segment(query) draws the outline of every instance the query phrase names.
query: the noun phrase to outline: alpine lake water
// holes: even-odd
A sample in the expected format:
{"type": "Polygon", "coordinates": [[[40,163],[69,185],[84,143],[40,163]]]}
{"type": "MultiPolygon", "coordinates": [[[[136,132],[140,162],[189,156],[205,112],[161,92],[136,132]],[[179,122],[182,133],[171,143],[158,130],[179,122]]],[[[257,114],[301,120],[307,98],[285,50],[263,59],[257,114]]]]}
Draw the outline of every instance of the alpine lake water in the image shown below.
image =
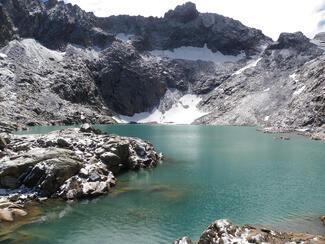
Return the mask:
{"type": "MultiPolygon", "coordinates": [[[[164,154],[165,160],[155,169],[129,173],[119,176],[117,186],[109,195],[86,201],[70,203],[44,204],[42,218],[31,224],[25,225],[15,230],[14,235],[27,237],[25,243],[134,243],[169,243],[178,238],[185,235],[197,240],[204,229],[216,219],[227,218],[238,224],[251,224],[269,226],[295,227],[297,231],[307,231],[313,228],[314,219],[325,213],[325,142],[315,141],[296,135],[289,135],[290,140],[278,140],[279,134],[264,134],[251,127],[160,125],[106,125],[97,127],[108,133],[136,137],[147,140],[154,144],[157,150],[164,154]]],[[[27,133],[44,133],[63,127],[35,127],[27,133]]]]}

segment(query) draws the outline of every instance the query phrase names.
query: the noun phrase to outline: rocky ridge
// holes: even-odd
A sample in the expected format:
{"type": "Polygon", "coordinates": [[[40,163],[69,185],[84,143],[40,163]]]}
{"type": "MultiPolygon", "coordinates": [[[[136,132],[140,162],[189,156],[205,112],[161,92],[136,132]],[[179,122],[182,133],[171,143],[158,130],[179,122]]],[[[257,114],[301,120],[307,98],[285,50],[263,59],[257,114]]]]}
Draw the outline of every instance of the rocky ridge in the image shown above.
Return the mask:
{"type": "Polygon", "coordinates": [[[252,28],[248,28],[238,21],[217,14],[209,13],[199,13],[194,3],[189,2],[178,6],[173,10],[168,11],[163,18],[157,18],[151,17],[147,18],[140,16],[128,16],[124,15],[118,16],[113,16],[99,19],[100,26],[105,30],[115,34],[123,33],[132,36],[131,41],[141,50],[145,50],[150,51],[156,49],[166,50],[186,46],[202,47],[206,44],[208,48],[215,52],[219,51],[225,54],[236,55],[242,52],[252,55],[260,52],[262,46],[272,42],[270,38],[266,37],[261,31],[252,28]]]}

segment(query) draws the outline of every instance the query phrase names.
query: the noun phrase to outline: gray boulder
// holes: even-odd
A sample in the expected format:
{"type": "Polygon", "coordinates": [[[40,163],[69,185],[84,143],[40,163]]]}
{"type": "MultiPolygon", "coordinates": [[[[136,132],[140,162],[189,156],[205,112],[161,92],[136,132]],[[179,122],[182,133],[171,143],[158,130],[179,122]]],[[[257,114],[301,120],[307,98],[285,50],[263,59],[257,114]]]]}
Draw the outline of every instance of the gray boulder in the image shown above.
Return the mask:
{"type": "Polygon", "coordinates": [[[36,187],[40,195],[44,197],[49,197],[59,190],[60,186],[67,180],[78,173],[81,168],[80,161],[75,160],[70,158],[58,157],[60,158],[49,159],[45,161],[39,163],[34,166],[31,170],[21,181],[22,184],[28,187],[32,188],[36,187]]]}

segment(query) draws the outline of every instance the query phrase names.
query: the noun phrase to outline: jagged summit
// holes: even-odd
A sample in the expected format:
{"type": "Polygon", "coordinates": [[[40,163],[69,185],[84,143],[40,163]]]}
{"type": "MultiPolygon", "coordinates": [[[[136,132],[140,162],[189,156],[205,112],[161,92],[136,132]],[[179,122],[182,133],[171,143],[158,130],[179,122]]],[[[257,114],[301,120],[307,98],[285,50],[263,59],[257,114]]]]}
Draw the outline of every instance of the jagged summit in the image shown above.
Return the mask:
{"type": "Polygon", "coordinates": [[[199,16],[199,13],[197,9],[195,4],[191,2],[187,2],[182,5],[178,5],[174,10],[169,10],[166,14],[165,12],[164,18],[168,19],[172,19],[180,22],[184,22],[185,23],[190,21],[193,20],[199,16]]]}
{"type": "Polygon", "coordinates": [[[315,40],[319,40],[325,42],[325,32],[321,32],[317,34],[316,34],[314,38],[315,40]]]}
{"type": "Polygon", "coordinates": [[[310,39],[305,36],[302,32],[297,32],[293,33],[281,33],[277,41],[269,46],[269,49],[281,49],[290,48],[294,49],[298,51],[305,51],[308,49],[312,48],[316,48],[316,46],[310,42],[310,39]]]}
{"type": "Polygon", "coordinates": [[[45,4],[48,10],[49,9],[50,9],[54,7],[58,4],[59,1],[57,0],[48,0],[44,2],[46,3],[45,4]]]}
{"type": "MultiPolygon", "coordinates": [[[[202,47],[206,46],[214,52],[220,52],[224,54],[237,55],[243,52],[250,55],[259,52],[261,46],[270,43],[271,39],[267,37],[259,30],[247,27],[238,21],[217,14],[205,13],[199,13],[194,3],[189,2],[178,6],[173,10],[168,11],[163,18],[155,18],[151,17],[147,18],[139,16],[113,16],[105,18],[98,18],[92,13],[87,12],[83,10],[76,5],[66,4],[62,1],[54,0],[49,0],[45,2],[38,0],[1,0],[4,9],[10,21],[20,37],[27,38],[33,38],[39,41],[48,48],[63,50],[68,44],[75,44],[87,47],[95,47],[104,48],[110,46],[115,39],[114,35],[121,33],[128,35],[135,35],[134,44],[138,49],[143,51],[160,50],[165,50],[177,48],[184,46],[202,47]]],[[[13,39],[10,35],[6,39],[13,39]]]]}
{"type": "Polygon", "coordinates": [[[148,51],[155,50],[168,50],[178,48],[183,46],[204,47],[205,45],[214,52],[220,52],[224,54],[237,55],[243,52],[249,55],[258,53],[261,46],[266,45],[272,42],[270,38],[266,36],[259,30],[247,27],[238,21],[232,19],[221,15],[210,13],[199,13],[194,3],[188,2],[178,6],[173,10],[168,11],[163,18],[132,16],[123,15],[119,16],[114,16],[103,18],[99,18],[100,27],[108,32],[118,34],[122,33],[127,36],[132,35],[137,37],[137,42],[134,44],[140,49],[148,51]]]}

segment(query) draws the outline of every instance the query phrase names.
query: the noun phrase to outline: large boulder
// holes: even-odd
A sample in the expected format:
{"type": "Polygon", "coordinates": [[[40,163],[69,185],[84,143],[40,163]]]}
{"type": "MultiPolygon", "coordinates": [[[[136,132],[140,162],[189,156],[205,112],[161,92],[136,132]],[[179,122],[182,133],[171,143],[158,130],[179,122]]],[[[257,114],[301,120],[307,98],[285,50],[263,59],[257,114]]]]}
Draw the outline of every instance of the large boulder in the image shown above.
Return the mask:
{"type": "Polygon", "coordinates": [[[0,163],[0,188],[17,188],[26,183],[31,187],[36,187],[40,183],[47,184],[45,178],[50,181],[50,175],[53,174],[56,176],[60,176],[58,181],[61,181],[60,177],[66,178],[64,176],[65,174],[69,175],[77,170],[79,162],[74,158],[76,157],[73,151],[68,150],[64,149],[53,148],[51,149],[33,149],[23,154],[12,160],[4,159],[0,163]],[[71,167],[66,166],[70,164],[71,167]],[[47,179],[47,174],[49,174],[47,179]],[[52,167],[45,167],[50,166],[52,167]]]}
{"type": "Polygon", "coordinates": [[[112,172],[108,171],[107,167],[102,163],[98,162],[98,163],[87,165],[81,169],[79,174],[72,177],[63,184],[60,189],[59,196],[65,199],[72,199],[91,198],[100,195],[108,193],[111,187],[115,186],[116,180],[112,172]]]}
{"type": "Polygon", "coordinates": [[[55,193],[65,181],[78,173],[81,167],[80,162],[74,159],[67,157],[59,157],[57,158],[49,159],[36,164],[31,170],[24,178],[21,183],[28,187],[32,188],[36,188],[40,195],[48,197],[55,193]]]}

